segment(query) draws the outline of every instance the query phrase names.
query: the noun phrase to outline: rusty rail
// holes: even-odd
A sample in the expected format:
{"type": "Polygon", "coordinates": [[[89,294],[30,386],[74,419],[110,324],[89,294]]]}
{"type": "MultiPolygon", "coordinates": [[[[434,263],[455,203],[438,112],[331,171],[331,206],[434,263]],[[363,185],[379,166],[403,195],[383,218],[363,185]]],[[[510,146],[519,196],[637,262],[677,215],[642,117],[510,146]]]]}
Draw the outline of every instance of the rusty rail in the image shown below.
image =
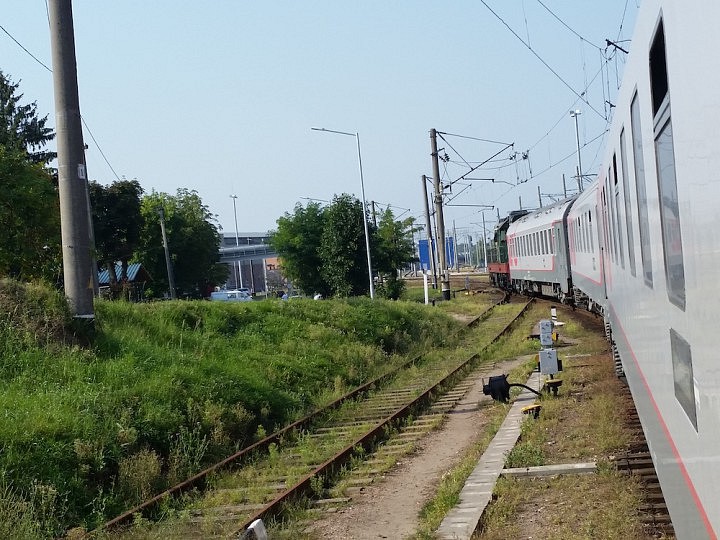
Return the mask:
{"type": "MultiPolygon", "coordinates": [[[[403,370],[408,368],[422,358],[422,354],[417,354],[398,367],[356,388],[339,398],[247,447],[201,471],[180,483],[169,488],[155,496],[128,510],[90,532],[91,535],[104,530],[109,530],[132,521],[137,513],[142,515],[152,509],[166,498],[180,494],[203,485],[208,476],[216,472],[241,463],[255,453],[265,451],[273,444],[279,444],[286,435],[304,430],[316,420],[328,412],[338,408],[345,402],[366,394],[374,388],[382,385],[390,380],[403,370]]],[[[497,306],[508,301],[508,294],[495,303],[465,325],[471,327],[484,318],[497,306]]]]}

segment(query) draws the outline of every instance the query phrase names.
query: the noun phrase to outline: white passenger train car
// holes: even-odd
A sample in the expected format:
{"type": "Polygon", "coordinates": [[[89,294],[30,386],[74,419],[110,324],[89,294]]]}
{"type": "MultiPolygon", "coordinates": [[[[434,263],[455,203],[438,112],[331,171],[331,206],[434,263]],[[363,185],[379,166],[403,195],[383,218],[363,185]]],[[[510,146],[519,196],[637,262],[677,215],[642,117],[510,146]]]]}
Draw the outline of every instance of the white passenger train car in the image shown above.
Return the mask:
{"type": "Polygon", "coordinates": [[[568,243],[574,301],[575,305],[602,314],[606,307],[606,296],[602,257],[603,239],[600,234],[601,228],[601,221],[598,215],[598,205],[599,192],[595,183],[578,196],[567,214],[568,243]]]}
{"type": "MultiPolygon", "coordinates": [[[[604,288],[594,289],[594,282],[576,279],[597,302],[607,302],[606,315],[638,410],[678,539],[716,538],[720,529],[720,358],[715,317],[720,314],[720,60],[720,3],[716,0],[643,0],[608,136],[609,142],[596,188],[601,261],[604,272],[604,288]]],[[[570,214],[575,219],[592,206],[592,194],[578,200],[578,211],[570,214]]],[[[588,270],[588,261],[575,252],[578,269],[588,270]]]]}
{"type": "Polygon", "coordinates": [[[570,198],[529,213],[510,225],[507,236],[511,285],[516,291],[528,294],[538,294],[555,297],[563,301],[571,295],[570,274],[567,245],[567,234],[565,218],[574,198],[570,198]]]}

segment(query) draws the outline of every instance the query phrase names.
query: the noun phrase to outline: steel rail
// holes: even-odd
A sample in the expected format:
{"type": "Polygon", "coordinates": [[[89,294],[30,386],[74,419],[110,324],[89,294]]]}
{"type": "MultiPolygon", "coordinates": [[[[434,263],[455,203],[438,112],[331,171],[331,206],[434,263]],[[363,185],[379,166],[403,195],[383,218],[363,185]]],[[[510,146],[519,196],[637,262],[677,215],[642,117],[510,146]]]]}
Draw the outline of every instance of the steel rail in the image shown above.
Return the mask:
{"type": "MultiPolygon", "coordinates": [[[[202,486],[207,477],[214,473],[240,463],[256,453],[266,450],[273,444],[279,444],[285,436],[295,431],[302,431],[323,415],[339,407],[346,402],[365,394],[389,381],[403,370],[408,368],[422,358],[423,352],[415,355],[398,367],[356,388],[328,404],[319,408],[302,418],[290,424],[245,448],[204,469],[191,477],[165,490],[157,495],[126,511],[95,529],[88,532],[88,536],[94,535],[102,531],[110,530],[132,521],[135,515],[142,515],[149,511],[164,500],[168,498],[202,486]]],[[[476,317],[465,324],[464,328],[472,327],[487,316],[494,308],[508,300],[507,294],[500,299],[476,317]]]]}
{"type": "Polygon", "coordinates": [[[265,518],[277,514],[282,504],[312,491],[313,478],[332,472],[346,463],[358,453],[357,449],[361,446],[365,452],[373,447],[387,432],[386,428],[410,415],[429,401],[433,392],[453,379],[485,350],[513,329],[515,324],[525,313],[534,302],[531,298],[516,316],[477,353],[473,354],[459,365],[451,372],[410,402],[404,405],[381,421],[377,425],[309,473],[294,485],[287,489],[246,520],[238,529],[231,533],[231,538],[242,538],[247,528],[256,520],[265,518]]]}

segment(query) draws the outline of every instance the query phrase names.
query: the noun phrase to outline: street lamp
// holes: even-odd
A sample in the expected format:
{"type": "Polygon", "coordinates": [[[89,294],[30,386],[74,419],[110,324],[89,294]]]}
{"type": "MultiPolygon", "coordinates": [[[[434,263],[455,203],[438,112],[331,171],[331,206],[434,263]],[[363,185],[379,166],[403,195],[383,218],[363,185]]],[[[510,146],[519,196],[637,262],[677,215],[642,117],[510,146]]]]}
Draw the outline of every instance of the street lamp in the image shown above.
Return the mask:
{"type": "Polygon", "coordinates": [[[369,276],[369,284],[370,298],[374,300],[374,288],[371,257],[367,219],[367,208],[365,196],[364,183],[360,145],[359,133],[352,133],[326,129],[324,128],[311,128],[312,130],[332,133],[355,137],[356,138],[358,155],[361,187],[361,192],[363,208],[363,220],[368,268],[369,276]]]}
{"type": "Polygon", "coordinates": [[[578,117],[582,112],[579,110],[575,110],[570,112],[570,116],[575,119],[575,131],[576,135],[577,155],[577,159],[578,163],[577,168],[577,179],[579,192],[583,192],[582,181],[582,173],[581,158],[579,136],[578,121],[578,117]]]}
{"type": "MultiPolygon", "coordinates": [[[[236,205],[237,195],[229,195],[233,200],[234,219],[235,225],[235,232],[236,246],[239,246],[239,241],[237,219],[237,214],[236,205]]],[[[235,286],[236,290],[238,287],[238,275],[240,283],[239,286],[242,287],[242,272],[241,263],[238,259],[237,265],[233,264],[235,271],[235,278],[236,276],[235,286]]]]}

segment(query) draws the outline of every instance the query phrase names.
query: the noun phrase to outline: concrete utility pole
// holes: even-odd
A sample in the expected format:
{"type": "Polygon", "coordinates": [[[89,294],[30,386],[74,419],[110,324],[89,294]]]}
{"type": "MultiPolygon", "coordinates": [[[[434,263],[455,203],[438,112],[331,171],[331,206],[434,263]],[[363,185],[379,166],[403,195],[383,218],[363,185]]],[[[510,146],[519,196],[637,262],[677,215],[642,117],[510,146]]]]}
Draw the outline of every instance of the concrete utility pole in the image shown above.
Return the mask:
{"type": "Polygon", "coordinates": [[[541,190],[540,186],[537,186],[538,196],[539,203],[539,207],[542,208],[543,206],[542,201],[541,190]]]}
{"type": "Polygon", "coordinates": [[[484,266],[487,272],[488,263],[487,262],[487,237],[485,221],[484,212],[482,212],[483,235],[483,250],[484,262],[484,266]]]}
{"type": "Polygon", "coordinates": [[[459,272],[459,264],[458,249],[457,234],[456,229],[455,220],[453,220],[453,240],[455,248],[454,251],[455,264],[454,265],[456,269],[456,272],[459,272]]]}
{"type": "Polygon", "coordinates": [[[442,204],[442,188],[440,180],[439,161],[437,147],[437,133],[434,128],[430,130],[431,148],[431,153],[433,168],[435,195],[436,228],[438,239],[439,269],[441,277],[441,281],[442,295],[444,300],[450,300],[450,281],[446,255],[445,236],[445,229],[442,204]]]}
{"type": "Polygon", "coordinates": [[[161,231],[168,277],[170,298],[172,299],[176,299],[176,295],[173,270],[170,257],[165,224],[165,216],[164,209],[162,206],[158,208],[158,214],[160,219],[161,231]]]}
{"type": "Polygon", "coordinates": [[[574,118],[575,122],[575,127],[577,150],[577,159],[578,163],[577,168],[577,179],[579,193],[583,191],[582,178],[582,172],[581,157],[579,135],[578,121],[578,117],[582,112],[579,110],[575,110],[570,112],[570,116],[574,118]]]}
{"type": "Polygon", "coordinates": [[[566,180],[564,172],[562,176],[563,184],[563,188],[564,198],[567,198],[567,195],[566,180]]]}
{"type": "Polygon", "coordinates": [[[94,320],[93,289],[91,274],[91,259],[89,229],[89,220],[86,189],[87,174],[86,174],[77,82],[77,73],[71,0],[49,0],[49,13],[53,71],[54,95],[56,110],[56,125],[62,248],[65,293],[74,317],[94,320]]]}
{"type": "Polygon", "coordinates": [[[373,223],[376,228],[377,228],[377,218],[376,207],[376,203],[375,201],[371,201],[372,215],[373,223]]]}
{"type": "Polygon", "coordinates": [[[434,253],[432,237],[433,238],[428,200],[427,183],[427,179],[426,175],[422,175],[422,182],[424,197],[424,201],[426,221],[426,229],[428,241],[428,252],[432,274],[432,288],[437,290],[437,276],[434,253]]]}

